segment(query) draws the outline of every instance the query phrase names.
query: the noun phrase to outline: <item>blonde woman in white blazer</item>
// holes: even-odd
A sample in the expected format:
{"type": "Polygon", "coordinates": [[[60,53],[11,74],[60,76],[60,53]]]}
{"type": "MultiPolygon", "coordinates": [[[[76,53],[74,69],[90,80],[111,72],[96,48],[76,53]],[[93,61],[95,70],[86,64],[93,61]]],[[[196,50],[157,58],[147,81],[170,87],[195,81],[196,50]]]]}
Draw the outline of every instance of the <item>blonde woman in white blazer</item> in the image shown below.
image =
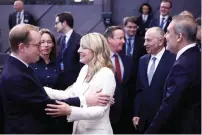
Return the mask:
{"type": "MultiPolygon", "coordinates": [[[[108,94],[113,97],[116,84],[113,70],[114,71],[112,63],[110,59],[110,53],[106,39],[102,35],[98,33],[91,33],[82,37],[80,43],[80,47],[78,51],[80,54],[80,62],[86,64],[81,70],[79,75],[75,83],[64,91],[56,90],[50,89],[52,88],[45,87],[45,89],[50,98],[55,99],[65,99],[71,97],[84,96],[91,92],[102,89],[102,93],[108,94]]],[[[59,105],[46,105],[49,107],[45,110],[47,111],[47,115],[51,115],[55,117],[67,115],[67,121],[70,122],[74,121],[73,134],[113,134],[112,128],[111,126],[109,117],[110,103],[105,106],[92,106],[90,107],[84,104],[83,106],[79,107],[70,106],[62,102],[58,102],[59,105]]]]}

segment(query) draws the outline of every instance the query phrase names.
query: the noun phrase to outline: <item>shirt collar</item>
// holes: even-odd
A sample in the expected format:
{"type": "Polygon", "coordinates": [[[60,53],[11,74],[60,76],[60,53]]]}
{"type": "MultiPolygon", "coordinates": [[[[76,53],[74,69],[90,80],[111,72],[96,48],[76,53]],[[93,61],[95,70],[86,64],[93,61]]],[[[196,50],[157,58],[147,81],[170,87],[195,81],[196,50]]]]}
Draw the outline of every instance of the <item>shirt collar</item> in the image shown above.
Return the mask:
{"type": "Polygon", "coordinates": [[[160,19],[165,18],[164,20],[167,20],[169,16],[170,15],[164,16],[160,15],[160,19]]]}
{"type": "Polygon", "coordinates": [[[67,39],[69,39],[73,31],[73,29],[70,30],[65,34],[67,39]]]}
{"type": "Polygon", "coordinates": [[[13,53],[12,53],[9,55],[17,59],[22,62],[22,63],[26,65],[26,67],[29,67],[29,65],[25,62],[19,58],[13,53]]]}
{"type": "Polygon", "coordinates": [[[156,57],[157,60],[160,60],[162,56],[165,51],[165,50],[164,46],[161,51],[156,55],[151,55],[151,59],[154,57],[156,57]]]}
{"type": "Polygon", "coordinates": [[[194,43],[190,44],[184,47],[180,50],[178,52],[176,58],[177,61],[181,55],[187,50],[190,48],[194,47],[196,44],[197,43],[194,43]]]}
{"type": "MultiPolygon", "coordinates": [[[[135,36],[130,37],[131,38],[131,40],[135,40],[135,36]]],[[[129,37],[128,35],[125,35],[126,39],[126,41],[129,37]]]]}

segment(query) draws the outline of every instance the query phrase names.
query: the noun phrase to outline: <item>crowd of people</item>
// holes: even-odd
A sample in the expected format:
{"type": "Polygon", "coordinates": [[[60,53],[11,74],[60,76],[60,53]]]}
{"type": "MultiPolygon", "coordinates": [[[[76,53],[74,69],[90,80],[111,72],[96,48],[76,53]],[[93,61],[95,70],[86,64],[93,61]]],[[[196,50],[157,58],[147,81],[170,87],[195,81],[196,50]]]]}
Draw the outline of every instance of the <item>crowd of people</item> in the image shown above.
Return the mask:
{"type": "Polygon", "coordinates": [[[55,25],[56,31],[63,34],[57,41],[50,30],[43,28],[37,27],[33,17],[30,13],[24,10],[24,5],[22,0],[15,0],[14,6],[16,11],[9,16],[9,28],[10,26],[9,38],[11,53],[6,62],[3,70],[1,74],[0,91],[0,119],[1,125],[0,133],[13,134],[89,134],[155,134],[159,133],[164,134],[201,134],[201,18],[195,19],[191,12],[183,11],[172,18],[169,14],[172,9],[172,2],[169,0],[162,0],[160,4],[160,13],[158,17],[152,17],[152,7],[147,3],[143,3],[138,11],[142,14],[138,17],[131,16],[123,18],[123,22],[122,26],[109,26],[103,34],[95,32],[89,33],[82,36],[74,30],[74,18],[70,12],[64,12],[56,15],[55,20],[55,25]]]}

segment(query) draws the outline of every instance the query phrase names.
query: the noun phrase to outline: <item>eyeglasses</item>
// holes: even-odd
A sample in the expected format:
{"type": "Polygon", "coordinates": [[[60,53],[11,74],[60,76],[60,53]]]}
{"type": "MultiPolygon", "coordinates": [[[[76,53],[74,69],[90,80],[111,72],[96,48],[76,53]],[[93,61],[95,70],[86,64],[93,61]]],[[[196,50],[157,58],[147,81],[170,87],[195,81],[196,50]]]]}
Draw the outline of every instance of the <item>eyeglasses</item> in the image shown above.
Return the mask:
{"type": "Polygon", "coordinates": [[[161,7],[159,8],[170,9],[170,7],[163,6],[159,6],[161,7]]]}
{"type": "Polygon", "coordinates": [[[36,44],[27,44],[30,45],[35,46],[39,48],[41,44],[41,42],[40,42],[36,44]]]}
{"type": "Polygon", "coordinates": [[[139,27],[137,26],[125,26],[129,29],[137,29],[139,27]]]}

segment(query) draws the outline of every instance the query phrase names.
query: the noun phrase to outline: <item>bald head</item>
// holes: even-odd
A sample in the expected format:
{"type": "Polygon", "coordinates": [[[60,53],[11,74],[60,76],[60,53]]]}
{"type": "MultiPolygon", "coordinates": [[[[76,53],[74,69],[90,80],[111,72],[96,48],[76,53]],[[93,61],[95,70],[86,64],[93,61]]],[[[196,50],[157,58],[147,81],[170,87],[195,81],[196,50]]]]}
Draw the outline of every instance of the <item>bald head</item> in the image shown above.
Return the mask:
{"type": "Polygon", "coordinates": [[[144,45],[146,48],[147,53],[154,55],[157,55],[164,47],[164,34],[165,34],[163,30],[161,28],[157,27],[154,27],[150,28],[146,31],[145,36],[145,41],[144,45]]]}
{"type": "Polygon", "coordinates": [[[20,11],[24,10],[24,4],[22,0],[15,0],[14,5],[14,9],[18,12],[22,12],[20,11]]]}
{"type": "Polygon", "coordinates": [[[39,29],[39,28],[35,26],[28,24],[21,24],[14,26],[9,33],[9,40],[12,53],[13,52],[17,52],[18,48],[18,45],[21,43],[28,44],[31,39],[30,36],[30,31],[37,31],[38,33],[39,29]]]}
{"type": "Polygon", "coordinates": [[[165,34],[165,33],[161,28],[157,27],[151,27],[153,28],[149,28],[146,32],[146,33],[150,33],[153,37],[158,37],[163,38],[165,34]]]}

